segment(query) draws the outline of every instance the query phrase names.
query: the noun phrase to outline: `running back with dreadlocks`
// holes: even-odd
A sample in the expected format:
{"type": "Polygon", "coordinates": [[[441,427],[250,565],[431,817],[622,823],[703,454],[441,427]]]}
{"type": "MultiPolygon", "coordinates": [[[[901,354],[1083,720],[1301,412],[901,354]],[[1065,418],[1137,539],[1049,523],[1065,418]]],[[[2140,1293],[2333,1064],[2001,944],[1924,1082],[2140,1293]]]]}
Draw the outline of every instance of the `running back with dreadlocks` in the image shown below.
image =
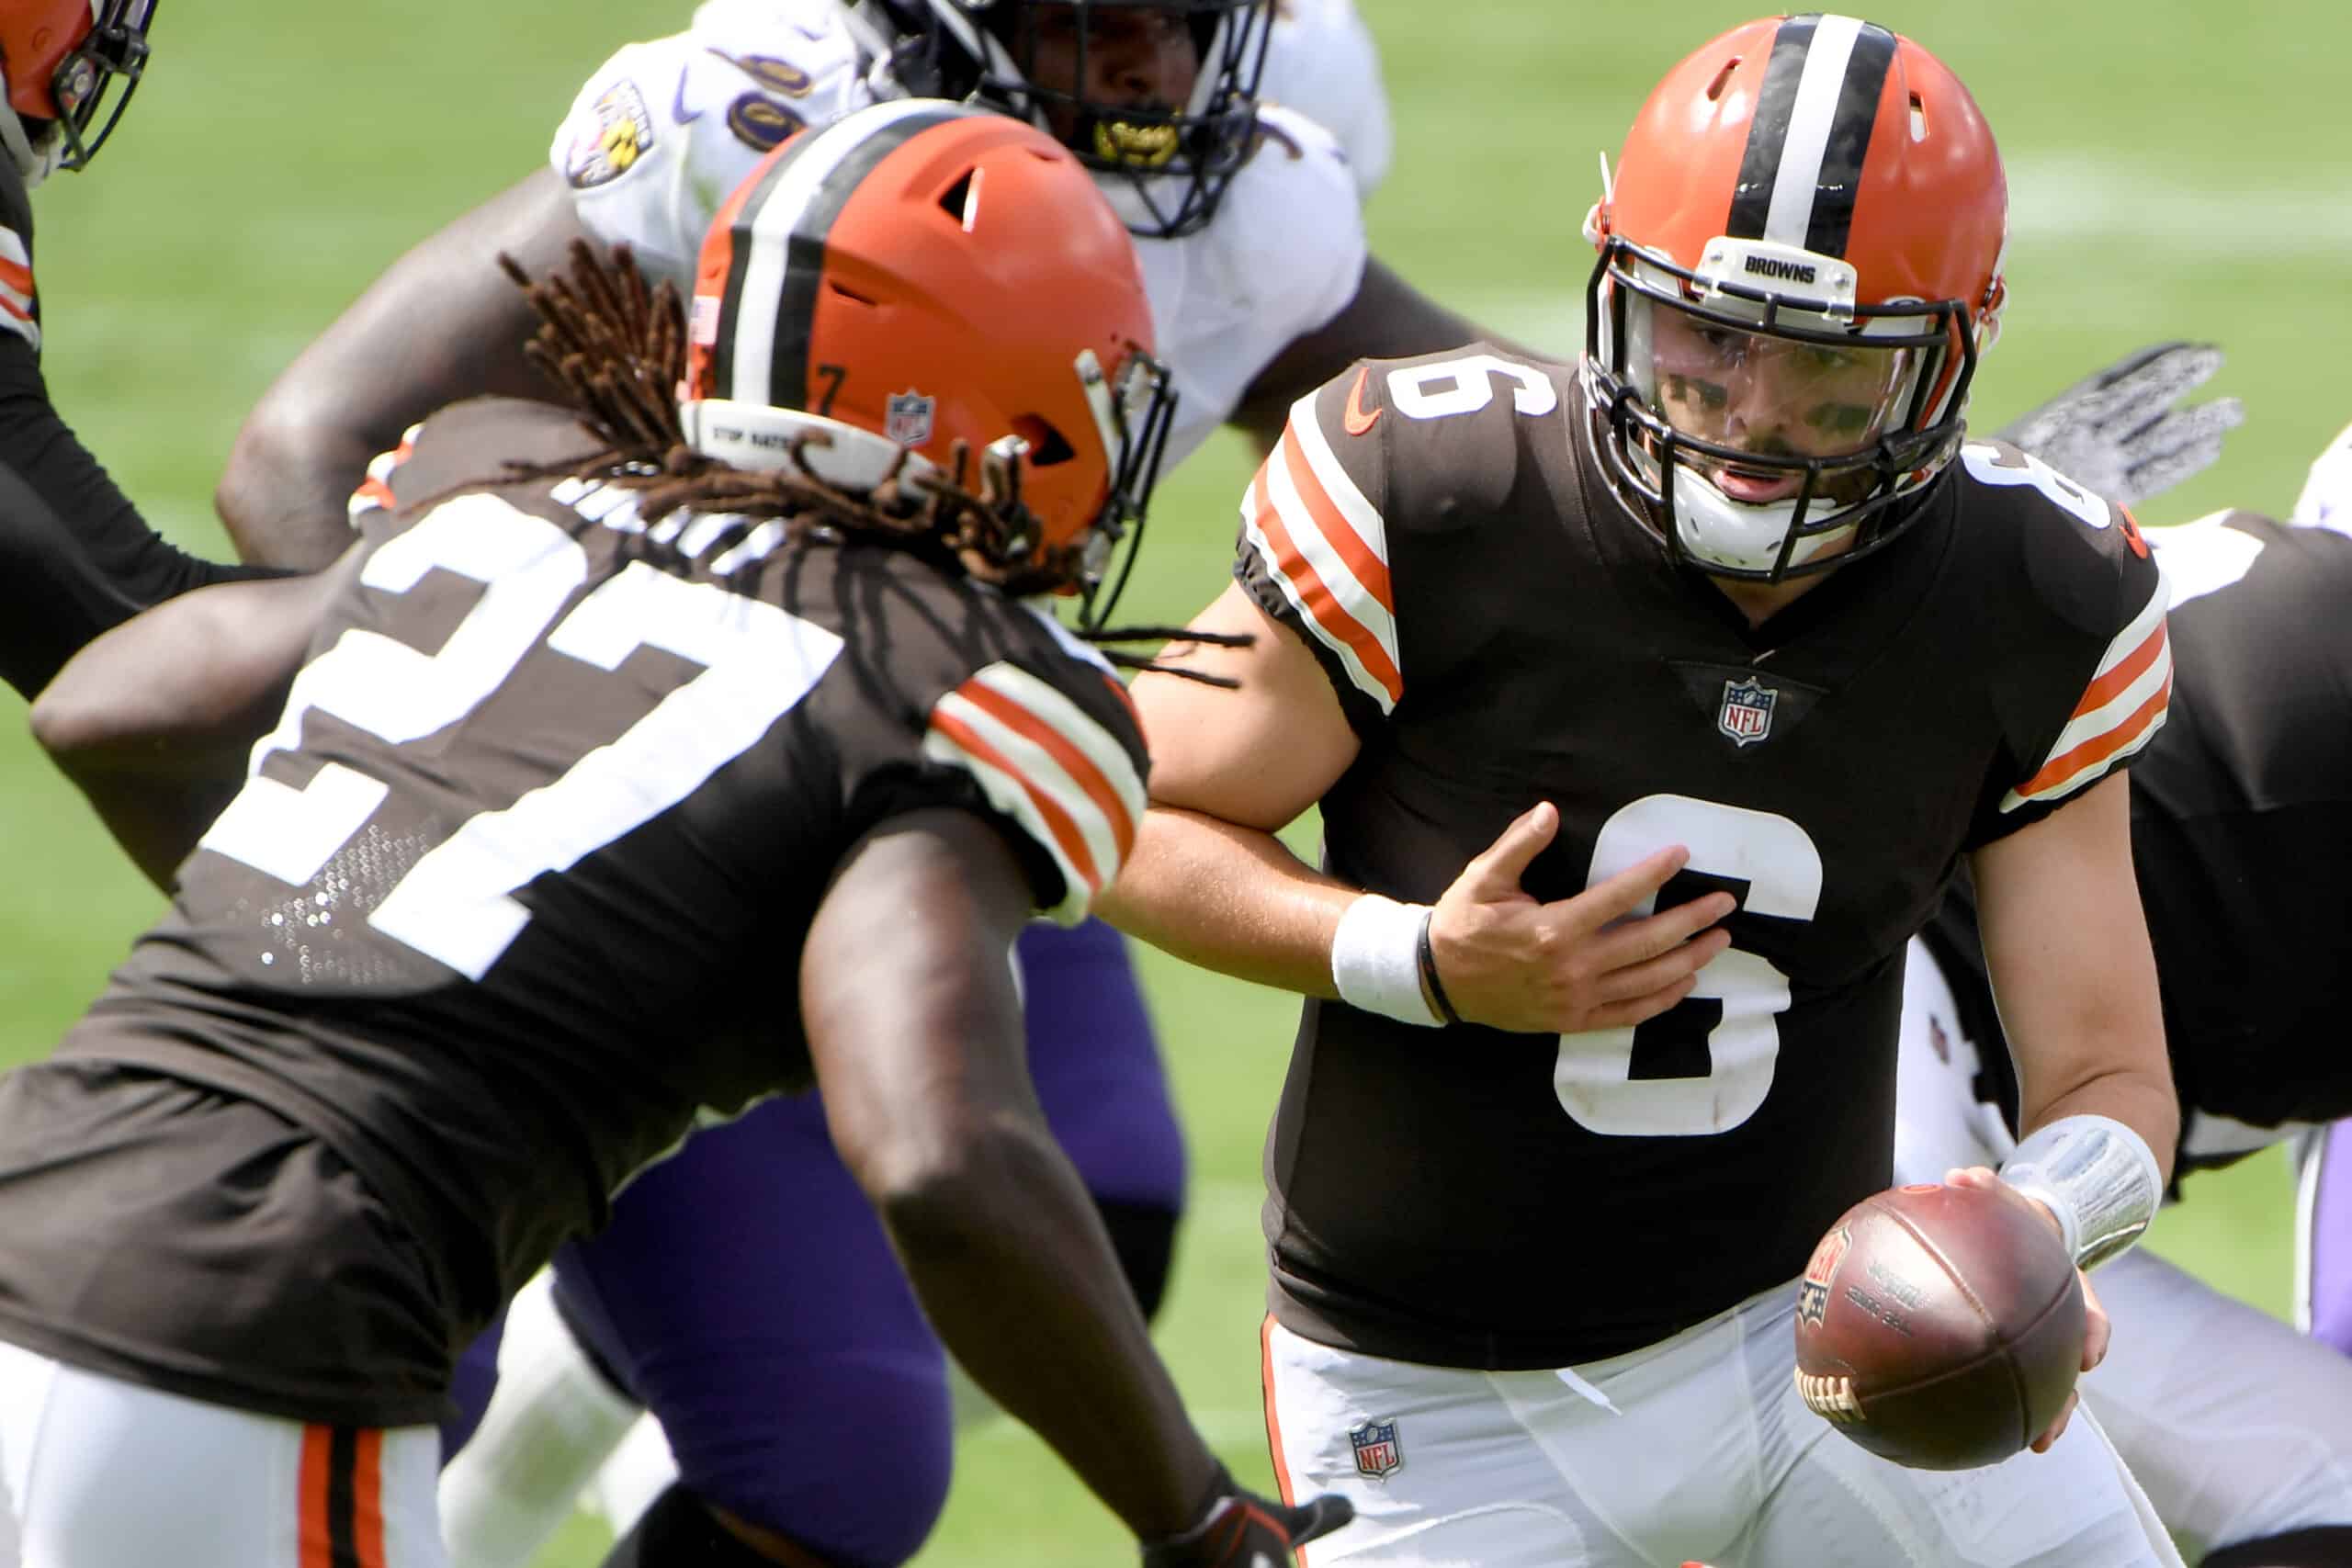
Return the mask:
{"type": "MultiPolygon", "coordinates": [[[[161,1208],[122,1236],[169,1292],[103,1288],[22,1226],[1,1249],[18,1317],[176,1388],[192,1355],[243,1374],[231,1401],[371,1427],[427,1424],[440,1414],[452,1356],[568,1237],[601,1228],[614,1190],[683,1137],[701,1107],[733,1113],[810,1072],[798,987],[810,931],[854,848],[909,818],[993,840],[967,869],[997,905],[1076,924],[1117,874],[1145,811],[1148,761],[1138,724],[1109,662],[1017,591],[1069,580],[1030,563],[1012,538],[1023,515],[1011,473],[848,494],[796,463],[762,474],[707,461],[678,440],[679,303],[616,260],[585,254],[534,291],[544,319],[536,347],[572,405],[485,398],[441,410],[369,474],[352,565],[304,605],[307,659],[239,791],[178,866],[173,911],[126,963],[68,1049],[257,1100],[272,1126],[317,1126],[408,1227],[357,1223],[325,1191],[322,1250],[298,1254],[266,1225],[222,1239],[161,1208]],[[163,1312],[224,1255],[283,1312],[163,1312]],[[317,1256],[345,1278],[382,1280],[399,1297],[309,1289],[317,1256]]],[[[191,1138],[150,1151],[156,1191],[204,1189],[191,1138]]]]}

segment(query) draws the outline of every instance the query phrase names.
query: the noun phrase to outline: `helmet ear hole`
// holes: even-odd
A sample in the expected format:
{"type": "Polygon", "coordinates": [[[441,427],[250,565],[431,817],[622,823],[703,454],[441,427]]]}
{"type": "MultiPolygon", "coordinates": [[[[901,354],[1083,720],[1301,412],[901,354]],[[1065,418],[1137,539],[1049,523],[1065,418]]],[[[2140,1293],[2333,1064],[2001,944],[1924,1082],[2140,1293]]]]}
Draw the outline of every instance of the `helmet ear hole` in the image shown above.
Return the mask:
{"type": "Polygon", "coordinates": [[[938,207],[966,231],[970,232],[977,216],[977,189],[978,183],[976,171],[968,170],[943,191],[938,199],[938,207]]]}
{"type": "Polygon", "coordinates": [[[1035,414],[1023,414],[1011,421],[1014,431],[1030,447],[1026,459],[1031,467],[1040,468],[1051,467],[1072,460],[1077,455],[1074,447],[1053,423],[1035,414]]]}

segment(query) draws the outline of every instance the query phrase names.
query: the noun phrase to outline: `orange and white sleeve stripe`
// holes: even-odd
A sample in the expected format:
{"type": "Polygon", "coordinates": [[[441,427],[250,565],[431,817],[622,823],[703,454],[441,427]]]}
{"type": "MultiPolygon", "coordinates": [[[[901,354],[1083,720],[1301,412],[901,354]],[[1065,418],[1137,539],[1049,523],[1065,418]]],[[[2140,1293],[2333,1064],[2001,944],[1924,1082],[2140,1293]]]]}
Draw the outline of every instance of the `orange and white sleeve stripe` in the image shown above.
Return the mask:
{"type": "Polygon", "coordinates": [[[1262,465],[1241,504],[1242,529],[1309,633],[1332,651],[1353,684],[1387,715],[1402,696],[1402,680],[1384,518],[1348,476],[1321,434],[1312,393],[1294,405],[1278,447],[1262,465]]]}
{"type": "Polygon", "coordinates": [[[368,511],[391,508],[397,504],[390,482],[394,471],[412,456],[424,424],[420,423],[408,427],[396,449],[378,456],[368,464],[365,479],[347,502],[349,522],[356,529],[368,511]]]}
{"type": "Polygon", "coordinates": [[[21,237],[11,230],[0,226],[0,331],[10,332],[27,340],[37,352],[40,345],[40,331],[37,317],[34,282],[29,254],[21,237]]]}
{"type": "Polygon", "coordinates": [[[1147,804],[1145,780],[1127,749],[1115,735],[1051,684],[1016,666],[1000,661],[980,670],[934,705],[922,745],[926,757],[969,773],[992,806],[1019,823],[1051,857],[1063,876],[1064,897],[1046,913],[1064,926],[1082,920],[1094,897],[1113,881],[1131,849],[1147,804]]]}
{"type": "Polygon", "coordinates": [[[2060,798],[2084,788],[2147,744],[2164,723],[2172,684],[2172,665],[2165,616],[2168,595],[2165,584],[2159,580],[2146,605],[2108,647],[2085,694],[2037,772],[2005,795],[1999,807],[2005,814],[2030,802],[2060,798]]]}

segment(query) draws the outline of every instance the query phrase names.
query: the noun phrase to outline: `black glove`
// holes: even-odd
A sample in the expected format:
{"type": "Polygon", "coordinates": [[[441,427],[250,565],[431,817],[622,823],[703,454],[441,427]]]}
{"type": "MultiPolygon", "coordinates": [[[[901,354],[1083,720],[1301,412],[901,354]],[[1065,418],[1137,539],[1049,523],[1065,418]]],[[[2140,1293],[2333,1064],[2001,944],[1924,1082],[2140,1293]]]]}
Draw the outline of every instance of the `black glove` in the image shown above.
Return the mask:
{"type": "Polygon", "coordinates": [[[1201,1523],[1181,1535],[1142,1543],[1142,1568],[1288,1568],[1294,1549],[1340,1529],[1353,1518],[1353,1506],[1343,1497],[1328,1494],[1292,1506],[1243,1491],[1221,1467],[1201,1523]]]}
{"type": "Polygon", "coordinates": [[[2219,458],[2223,433],[2244,423],[2244,408],[2236,398],[2222,398],[2182,409],[2174,407],[2222,365],[2222,353],[2214,345],[2173,342],[2143,348],[2017,419],[1996,434],[2094,492],[2127,505],[2154,496],[2202,470],[2219,458]]]}

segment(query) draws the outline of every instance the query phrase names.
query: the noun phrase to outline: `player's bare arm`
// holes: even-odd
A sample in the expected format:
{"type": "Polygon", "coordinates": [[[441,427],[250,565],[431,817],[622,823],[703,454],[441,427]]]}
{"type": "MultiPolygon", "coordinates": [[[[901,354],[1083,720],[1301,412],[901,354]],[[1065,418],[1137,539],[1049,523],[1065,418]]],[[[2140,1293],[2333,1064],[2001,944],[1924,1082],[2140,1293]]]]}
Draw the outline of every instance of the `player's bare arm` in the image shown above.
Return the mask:
{"type": "Polygon", "coordinates": [[[1408,357],[1448,349],[1482,339],[1520,356],[1549,360],[1556,355],[1537,354],[1478,326],[1420,292],[1375,257],[1368,258],[1355,298],[1321,329],[1292,342],[1254,379],[1230,422],[1247,431],[1263,451],[1278,440],[1291,404],[1359,359],[1408,357]]]}
{"type": "Polygon", "coordinates": [[[2025,1135],[2064,1116],[2097,1113],[2121,1122],[2144,1138],[2167,1179],[2178,1132],[2178,1112],[2166,1055],[2154,968],[2131,857],[2128,782],[2117,773],[2046,818],[1985,847],[1973,856],[1988,963],[2021,1077],[2020,1127],[2025,1135]]]}
{"type": "Polygon", "coordinates": [[[271,384],[239,432],[216,495],[216,506],[243,560],[313,571],[335,558],[350,537],[341,523],[344,504],[376,454],[391,450],[405,429],[450,401],[477,395],[546,396],[548,387],[522,353],[537,320],[526,298],[492,262],[496,254],[510,254],[534,276],[559,269],[572,241],[586,234],[574,214],[571,193],[543,166],[404,254],[271,384]]]}
{"type": "Polygon", "coordinates": [[[1046,1126],[1026,1076],[1022,1020],[1008,950],[1029,909],[1028,883],[1001,838],[974,816],[931,810],[888,822],[848,855],[809,930],[801,968],[801,1005],[832,1139],[883,1219],[927,1315],[959,1361],[992,1397],[1041,1434],[1139,1537],[1171,1535],[1186,1528],[1216,1468],[1155,1355],[1091,1201],[1046,1126]]]}
{"type": "MultiPolygon", "coordinates": [[[[2020,1076],[2020,1128],[2030,1152],[2035,1134],[2077,1116],[2110,1119],[2136,1133],[2155,1158],[2155,1190],[2168,1178],[2178,1133],[2178,1109],[2165,1050],[2154,967],[2131,859],[2128,779],[2116,773],[2044,819],[1978,851],[1973,858],[1989,967],[2020,1076]]],[[[2083,1370],[2096,1368],[2106,1353],[2112,1327],[2086,1273],[2086,1326],[2083,1370]]],[[[2065,1428],[2074,1401],[2031,1447],[2045,1452],[2065,1428]]],[[[1984,1186],[1997,1179],[1990,1169],[1976,1168],[1951,1175],[1959,1185],[1984,1186]]],[[[2037,1198],[2045,1194],[2028,1176],[2024,1185],[2037,1198]]],[[[2069,1228],[2052,1213],[2063,1235],[2069,1228]]]]}
{"type": "Polygon", "coordinates": [[[214,585],[169,600],[85,645],[39,696],[29,716],[35,739],[85,796],[126,853],[157,887],[169,892],[173,873],[242,783],[248,750],[275,717],[326,606],[357,564],[355,549],[335,569],[309,576],[214,585]]]}
{"type": "MultiPolygon", "coordinates": [[[[1325,676],[1297,635],[1265,615],[1237,584],[1193,622],[1193,629],[1250,637],[1249,646],[1175,645],[1163,662],[1238,682],[1232,691],[1169,673],[1139,675],[1133,694],[1155,746],[1151,804],[1133,854],[1099,911],[1125,931],[1202,966],[1309,996],[1339,997],[1332,955],[1343,919],[1363,895],[1299,862],[1273,835],[1322,796],[1355,760],[1359,745],[1325,676]]],[[[1731,896],[1716,892],[1642,919],[1626,918],[1661,887],[1687,858],[1679,847],[1662,851],[1572,898],[1542,904],[1521,889],[1521,874],[1558,829],[1557,810],[1538,802],[1469,864],[1439,901],[1428,925],[1433,960],[1448,1000],[1463,1020],[1513,1031],[1564,1032],[1628,1026],[1664,1010],[1690,992],[1692,976],[1729,942],[1714,926],[1733,909],[1731,896]]]]}

